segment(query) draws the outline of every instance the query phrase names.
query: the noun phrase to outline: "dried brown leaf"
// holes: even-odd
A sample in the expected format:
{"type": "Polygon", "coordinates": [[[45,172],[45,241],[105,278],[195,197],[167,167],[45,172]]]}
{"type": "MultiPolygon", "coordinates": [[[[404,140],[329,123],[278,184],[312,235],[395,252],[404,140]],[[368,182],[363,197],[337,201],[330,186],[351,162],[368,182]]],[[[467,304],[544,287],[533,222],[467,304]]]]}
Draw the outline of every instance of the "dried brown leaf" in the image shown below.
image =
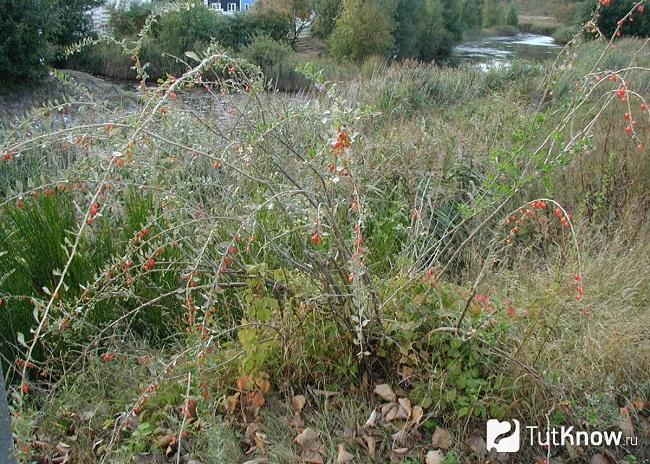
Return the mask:
{"type": "Polygon", "coordinates": [[[447,450],[452,447],[453,443],[453,438],[449,431],[441,427],[436,427],[432,437],[432,444],[434,448],[438,449],[447,450]]]}
{"type": "Polygon", "coordinates": [[[442,463],[444,459],[444,455],[442,451],[438,450],[431,450],[433,451],[428,451],[425,458],[425,464],[440,464],[442,463]]]}
{"type": "Polygon", "coordinates": [[[373,410],[370,416],[367,421],[366,420],[365,426],[371,428],[376,426],[376,422],[377,420],[378,414],[377,410],[373,410]]]}
{"type": "Polygon", "coordinates": [[[294,438],[294,442],[298,444],[302,448],[305,450],[317,450],[321,447],[320,436],[318,432],[310,428],[306,428],[299,434],[294,438]]]}
{"type": "Polygon", "coordinates": [[[345,449],[345,445],[343,444],[339,444],[338,447],[337,464],[348,464],[352,462],[354,458],[354,456],[345,449]]]}
{"type": "Polygon", "coordinates": [[[416,406],[412,408],[411,415],[411,419],[414,424],[418,425],[423,417],[424,413],[423,409],[419,406],[416,406]]]}
{"type": "Polygon", "coordinates": [[[389,402],[393,402],[396,400],[396,396],[391,387],[387,384],[380,384],[375,387],[374,393],[381,397],[385,401],[389,402]]]}
{"type": "Polygon", "coordinates": [[[305,425],[303,420],[299,412],[295,412],[293,417],[290,423],[291,427],[296,430],[301,431],[303,430],[305,425]]]}

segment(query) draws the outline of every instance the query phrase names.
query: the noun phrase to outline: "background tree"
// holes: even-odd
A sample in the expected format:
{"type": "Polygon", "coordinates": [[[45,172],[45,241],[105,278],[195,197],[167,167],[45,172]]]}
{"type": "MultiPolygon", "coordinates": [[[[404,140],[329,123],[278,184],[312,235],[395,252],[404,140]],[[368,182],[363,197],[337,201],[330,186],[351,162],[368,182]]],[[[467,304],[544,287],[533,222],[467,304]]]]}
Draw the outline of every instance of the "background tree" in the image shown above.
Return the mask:
{"type": "Polygon", "coordinates": [[[285,16],[295,20],[297,18],[305,20],[309,18],[310,12],[310,4],[309,0],[258,0],[253,7],[254,12],[259,14],[285,16]]]}
{"type": "Polygon", "coordinates": [[[212,38],[216,36],[216,32],[222,29],[227,19],[220,14],[211,10],[201,2],[197,2],[190,8],[185,8],[164,15],[160,18],[155,37],[162,50],[167,54],[183,58],[186,51],[206,48],[212,38]]]}
{"type": "Polygon", "coordinates": [[[439,56],[444,53],[443,43],[447,43],[447,37],[448,31],[446,31],[443,13],[444,9],[440,0],[425,0],[425,14],[421,16],[418,25],[418,39],[419,47],[418,58],[425,60],[431,60],[439,56]]]}
{"type": "Polygon", "coordinates": [[[51,29],[49,39],[54,46],[55,58],[55,64],[61,64],[63,57],[63,50],[67,47],[78,42],[82,39],[93,34],[93,26],[92,22],[91,9],[102,4],[105,0],[49,0],[50,22],[51,29]]]}
{"type": "MultiPolygon", "coordinates": [[[[627,14],[634,6],[638,2],[633,0],[617,0],[612,2],[607,6],[601,6],[596,17],[596,25],[605,36],[609,37],[614,34],[617,26],[617,22],[627,14]]],[[[622,35],[631,36],[646,37],[650,37],[650,5],[646,5],[640,10],[637,9],[632,15],[633,21],[626,21],[622,26],[620,31],[622,35]]],[[[584,11],[589,11],[588,15],[585,19],[589,19],[591,13],[597,8],[598,2],[591,0],[588,3],[592,8],[585,8],[584,11]]]]}
{"type": "Polygon", "coordinates": [[[310,0],[258,0],[253,7],[253,13],[256,15],[269,18],[283,19],[290,26],[291,34],[287,39],[292,43],[296,42],[300,33],[312,23],[309,22],[311,10],[310,0]]]}
{"type": "Polygon", "coordinates": [[[452,42],[446,45],[450,47],[454,43],[462,39],[463,26],[462,23],[462,5],[461,0],[445,0],[442,1],[444,25],[448,33],[446,38],[452,42]]]}
{"type": "Polygon", "coordinates": [[[401,58],[416,57],[419,55],[418,23],[425,13],[425,0],[398,0],[397,4],[395,21],[396,27],[394,34],[395,48],[397,56],[401,58]]]}
{"type": "Polygon", "coordinates": [[[341,14],[336,21],[335,28],[329,40],[330,52],[335,58],[345,58],[355,60],[361,60],[372,55],[381,55],[385,56],[393,49],[395,44],[392,34],[395,29],[394,12],[396,4],[389,0],[344,0],[341,14]]]}
{"type": "Polygon", "coordinates": [[[53,55],[53,48],[48,39],[48,32],[53,28],[49,16],[47,0],[3,0],[1,8],[0,21],[0,81],[14,83],[32,81],[41,77],[47,72],[47,66],[53,55]]]}
{"type": "Polygon", "coordinates": [[[315,19],[312,27],[312,31],[314,35],[323,39],[326,39],[330,36],[334,29],[336,21],[340,13],[342,6],[341,0],[315,0],[313,4],[313,8],[315,15],[315,19]]]}
{"type": "Polygon", "coordinates": [[[509,26],[518,27],[519,23],[517,11],[516,7],[514,3],[510,3],[505,16],[504,23],[509,26]]]}
{"type": "Polygon", "coordinates": [[[144,25],[147,18],[151,13],[153,8],[151,3],[147,3],[140,1],[133,1],[125,7],[119,6],[113,6],[110,11],[110,15],[109,24],[113,34],[117,37],[132,37],[137,35],[141,30],[144,25]]]}
{"type": "Polygon", "coordinates": [[[462,7],[461,17],[464,29],[472,30],[481,28],[482,24],[482,14],[484,2],[483,0],[464,0],[462,7]]]}
{"type": "Polygon", "coordinates": [[[92,33],[92,25],[90,13],[91,8],[100,4],[102,0],[3,0],[0,6],[0,79],[5,82],[25,83],[39,79],[46,73],[48,64],[61,64],[62,52],[64,48],[78,41],[92,33]]]}
{"type": "Polygon", "coordinates": [[[502,23],[502,15],[499,0],[485,0],[482,12],[482,23],[484,27],[490,27],[498,25],[502,23]]]}

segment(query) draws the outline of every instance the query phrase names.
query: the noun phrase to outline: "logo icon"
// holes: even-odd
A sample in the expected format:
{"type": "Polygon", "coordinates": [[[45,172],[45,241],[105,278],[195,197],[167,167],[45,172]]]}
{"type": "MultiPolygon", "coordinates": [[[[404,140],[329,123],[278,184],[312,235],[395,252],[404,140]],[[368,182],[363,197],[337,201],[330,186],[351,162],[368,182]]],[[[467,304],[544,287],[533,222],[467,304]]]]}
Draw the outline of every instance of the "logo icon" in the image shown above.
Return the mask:
{"type": "Polygon", "coordinates": [[[511,453],[519,451],[520,447],[520,424],[518,420],[514,419],[511,421],[501,421],[494,419],[487,420],[486,431],[486,439],[488,451],[495,451],[501,453],[511,453]]]}

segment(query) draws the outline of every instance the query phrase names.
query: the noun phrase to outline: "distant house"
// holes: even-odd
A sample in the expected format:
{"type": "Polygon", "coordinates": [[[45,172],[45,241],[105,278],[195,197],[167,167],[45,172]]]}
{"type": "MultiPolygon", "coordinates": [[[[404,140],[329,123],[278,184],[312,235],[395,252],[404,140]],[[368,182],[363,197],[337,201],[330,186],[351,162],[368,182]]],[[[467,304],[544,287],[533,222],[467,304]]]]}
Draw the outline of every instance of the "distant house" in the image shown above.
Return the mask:
{"type": "Polygon", "coordinates": [[[240,12],[246,11],[254,5],[255,0],[204,0],[207,6],[225,14],[234,14],[240,12]]]}

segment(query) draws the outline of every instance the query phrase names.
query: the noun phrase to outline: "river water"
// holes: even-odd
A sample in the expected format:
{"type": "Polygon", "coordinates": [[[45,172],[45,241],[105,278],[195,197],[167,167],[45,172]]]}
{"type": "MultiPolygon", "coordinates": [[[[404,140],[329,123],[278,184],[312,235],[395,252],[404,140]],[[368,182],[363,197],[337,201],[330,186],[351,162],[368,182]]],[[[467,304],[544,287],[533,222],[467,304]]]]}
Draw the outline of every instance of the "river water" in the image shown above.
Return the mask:
{"type": "Polygon", "coordinates": [[[515,58],[521,58],[533,61],[541,61],[554,58],[561,51],[561,46],[555,43],[553,37],[530,33],[519,33],[513,36],[486,36],[462,42],[455,46],[451,54],[451,64],[476,64],[483,68],[487,68],[507,66],[515,58]]]}

